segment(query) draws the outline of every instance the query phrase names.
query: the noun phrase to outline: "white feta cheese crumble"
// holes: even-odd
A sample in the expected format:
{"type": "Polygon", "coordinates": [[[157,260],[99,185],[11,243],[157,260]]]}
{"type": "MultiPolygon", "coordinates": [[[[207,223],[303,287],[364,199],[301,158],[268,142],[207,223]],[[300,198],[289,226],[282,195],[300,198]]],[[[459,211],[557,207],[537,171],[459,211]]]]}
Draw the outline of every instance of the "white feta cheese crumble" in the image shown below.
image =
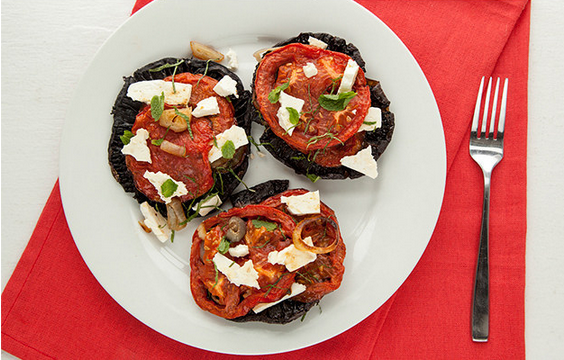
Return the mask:
{"type": "Polygon", "coordinates": [[[144,174],[143,177],[147,179],[156,188],[161,199],[166,203],[170,203],[171,199],[177,196],[179,197],[188,194],[188,192],[184,183],[175,180],[167,174],[160,172],[155,173],[147,170],[144,174]],[[177,186],[177,188],[171,196],[165,197],[162,192],[162,184],[168,180],[173,181],[177,186]]]}
{"type": "Polygon", "coordinates": [[[305,101],[301,99],[292,96],[282,91],[279,98],[280,107],[277,112],[277,118],[278,116],[280,126],[289,134],[287,135],[292,135],[294,129],[294,125],[290,121],[290,115],[287,109],[289,107],[295,109],[298,113],[301,113],[305,101]]]}
{"type": "Polygon", "coordinates": [[[360,127],[358,131],[358,132],[365,131],[372,131],[382,126],[381,111],[381,109],[376,107],[370,107],[365,118],[363,123],[360,127]]]}
{"type": "Polygon", "coordinates": [[[212,96],[207,98],[200,101],[192,111],[192,115],[196,117],[201,117],[218,114],[220,111],[216,96],[212,96]]]}
{"type": "Polygon", "coordinates": [[[171,231],[167,224],[167,220],[151,206],[147,202],[143,202],[140,206],[141,212],[145,219],[144,218],[143,222],[159,240],[163,243],[167,241],[170,237],[172,232],[171,231]]]}
{"type": "Polygon", "coordinates": [[[137,161],[144,162],[152,163],[150,150],[147,144],[147,141],[149,137],[149,132],[145,129],[141,128],[137,130],[136,135],[131,138],[129,143],[122,148],[121,152],[125,155],[130,155],[134,157],[137,161]]]}
{"type": "Polygon", "coordinates": [[[213,261],[218,270],[226,276],[229,281],[237,286],[245,285],[259,289],[258,279],[259,275],[257,271],[254,269],[252,260],[246,261],[242,267],[232,260],[217,252],[213,258],[213,261]]]}
{"type": "Polygon", "coordinates": [[[300,294],[306,290],[306,286],[302,284],[297,283],[293,283],[290,288],[290,294],[288,294],[284,296],[280,299],[276,301],[267,303],[260,303],[253,307],[253,312],[258,313],[264,310],[281,302],[297,295],[300,294]]]}
{"type": "Polygon", "coordinates": [[[305,66],[301,67],[303,68],[304,75],[308,78],[310,78],[316,75],[317,75],[318,71],[314,63],[308,62],[305,66]]]}
{"type": "Polygon", "coordinates": [[[315,214],[320,213],[320,203],[319,190],[314,192],[308,192],[301,195],[295,195],[287,197],[285,196],[281,196],[281,202],[287,205],[288,210],[294,215],[298,215],[315,214]]]}
{"type": "Polygon", "coordinates": [[[212,146],[208,154],[209,161],[212,163],[217,160],[223,157],[221,149],[229,139],[232,141],[236,149],[249,143],[247,135],[244,129],[238,126],[234,125],[228,129],[221,133],[216,136],[215,141],[212,146]]]}
{"type": "Polygon", "coordinates": [[[230,95],[234,95],[237,99],[239,97],[237,93],[237,87],[236,89],[237,82],[229,76],[225,75],[214,87],[213,89],[217,94],[221,96],[226,97],[230,95]]]}
{"type": "MultiPolygon", "coordinates": [[[[268,262],[274,265],[278,264],[285,265],[288,271],[292,272],[316,260],[317,256],[315,253],[307,251],[302,251],[298,249],[292,244],[280,251],[271,251],[268,255],[268,262]]],[[[302,240],[308,245],[313,246],[312,238],[308,236],[302,240]]]]}
{"type": "Polygon", "coordinates": [[[360,151],[356,154],[351,156],[345,156],[339,161],[342,165],[366,175],[373,179],[375,179],[378,175],[377,164],[372,155],[372,150],[370,145],[368,147],[360,151]]]}
{"type": "Polygon", "coordinates": [[[175,82],[174,85],[174,90],[172,81],[156,80],[149,80],[147,81],[141,81],[133,83],[128,87],[127,96],[134,100],[150,104],[151,100],[155,95],[160,96],[164,91],[165,103],[172,105],[182,105],[187,104],[191,96],[192,85],[175,82]]]}
{"type": "Polygon", "coordinates": [[[315,46],[324,49],[326,49],[328,45],[324,42],[316,38],[310,36],[308,39],[309,46],[310,45],[315,46]]]}
{"type": "Polygon", "coordinates": [[[242,244],[240,244],[234,247],[230,247],[228,250],[229,254],[234,257],[243,257],[249,254],[249,252],[248,245],[242,244]]]}
{"type": "Polygon", "coordinates": [[[349,59],[345,68],[341,81],[339,88],[337,92],[338,94],[351,91],[357,75],[359,68],[358,64],[353,60],[349,59]]]}
{"type": "Polygon", "coordinates": [[[236,53],[233,49],[229,48],[225,55],[227,62],[227,67],[231,70],[237,70],[239,65],[238,61],[238,57],[236,53]]]}
{"type": "Polygon", "coordinates": [[[218,194],[216,194],[212,196],[203,200],[197,205],[193,207],[193,210],[198,211],[199,215],[201,216],[205,216],[217,207],[221,205],[222,201],[218,194]],[[198,205],[199,207],[199,212],[198,209],[198,205]]]}

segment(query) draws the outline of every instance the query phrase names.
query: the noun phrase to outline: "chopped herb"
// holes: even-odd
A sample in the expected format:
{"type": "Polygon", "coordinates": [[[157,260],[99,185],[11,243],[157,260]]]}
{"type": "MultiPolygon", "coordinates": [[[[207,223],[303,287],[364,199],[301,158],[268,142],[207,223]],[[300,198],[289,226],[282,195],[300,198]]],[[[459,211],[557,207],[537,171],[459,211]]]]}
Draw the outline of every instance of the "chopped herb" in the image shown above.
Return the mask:
{"type": "Polygon", "coordinates": [[[170,128],[170,125],[166,130],[166,131],[162,138],[160,139],[155,139],[151,140],[151,143],[156,146],[160,146],[164,140],[166,136],[167,135],[170,128]]]}
{"type": "Polygon", "coordinates": [[[297,271],[297,275],[299,276],[307,282],[311,284],[320,282],[319,278],[314,274],[310,271],[308,271],[304,273],[297,271]]]}
{"type": "Polygon", "coordinates": [[[344,110],[350,101],[357,95],[356,92],[351,91],[345,92],[338,94],[323,94],[319,96],[318,101],[321,106],[325,109],[329,111],[339,111],[344,110]]]}
{"type": "Polygon", "coordinates": [[[315,144],[316,143],[320,140],[324,138],[334,139],[339,141],[342,144],[344,144],[343,141],[338,138],[333,134],[330,132],[328,132],[322,135],[314,136],[309,139],[307,143],[307,145],[315,144]]]}
{"type": "Polygon", "coordinates": [[[270,239],[263,244],[259,246],[253,246],[253,248],[260,249],[264,248],[272,239],[270,239]]]}
{"type": "Polygon", "coordinates": [[[332,84],[331,85],[331,89],[330,94],[334,94],[336,89],[339,89],[337,88],[337,84],[342,78],[342,76],[339,76],[339,77],[332,79],[331,80],[332,84]]]}
{"type": "Polygon", "coordinates": [[[306,174],[306,177],[313,183],[314,183],[320,179],[320,177],[319,176],[314,174],[308,174],[310,173],[306,174]]]}
{"type": "Polygon", "coordinates": [[[167,198],[172,196],[175,192],[177,190],[178,186],[173,180],[169,179],[167,179],[161,186],[161,191],[163,195],[163,196],[167,198]]]}
{"type": "Polygon", "coordinates": [[[254,145],[256,147],[257,151],[260,151],[260,146],[265,146],[267,145],[272,147],[272,144],[270,143],[257,143],[253,137],[249,135],[247,137],[250,143],[254,145]]]}
{"type": "Polygon", "coordinates": [[[176,66],[175,65],[171,79],[173,93],[176,93],[175,82],[174,80],[176,73],[178,67],[176,66]]]}
{"type": "Polygon", "coordinates": [[[285,90],[289,87],[289,81],[287,82],[282,84],[278,86],[271,91],[268,96],[268,101],[269,99],[270,103],[274,104],[279,101],[280,93],[285,90]]]}
{"type": "Polygon", "coordinates": [[[286,107],[286,109],[289,113],[289,120],[291,124],[295,126],[296,125],[298,124],[300,116],[297,110],[291,107],[286,107]]]}
{"type": "Polygon", "coordinates": [[[193,133],[191,128],[190,119],[189,117],[181,112],[175,107],[174,106],[175,114],[179,116],[185,120],[187,125],[187,129],[192,140],[194,139],[193,133]]]}
{"type": "Polygon", "coordinates": [[[374,125],[378,123],[377,121],[372,122],[366,121],[364,121],[363,124],[370,125],[374,125]]]}
{"type": "Polygon", "coordinates": [[[131,139],[134,135],[131,131],[127,130],[125,130],[123,134],[123,135],[120,136],[120,139],[124,145],[125,145],[129,144],[131,139]]]}
{"type": "Polygon", "coordinates": [[[219,182],[220,186],[219,192],[220,194],[224,194],[224,190],[223,177],[221,173],[222,172],[213,172],[214,186],[215,189],[217,181],[216,177],[216,173],[219,178],[219,182]]]}
{"type": "Polygon", "coordinates": [[[164,100],[165,96],[163,91],[160,96],[156,95],[153,96],[151,100],[151,114],[154,120],[158,121],[162,114],[164,110],[164,105],[165,101],[164,100]]]}
{"type": "Polygon", "coordinates": [[[258,229],[262,228],[260,227],[266,227],[264,228],[268,231],[273,231],[279,226],[275,223],[266,221],[255,219],[253,219],[252,222],[253,226],[258,229]]]}
{"type": "Polygon", "coordinates": [[[164,136],[163,138],[154,140],[151,140],[151,143],[156,146],[160,146],[164,140],[164,136]]]}
{"type": "Polygon", "coordinates": [[[256,190],[249,188],[246,183],[242,181],[242,180],[235,172],[232,168],[229,168],[229,172],[242,184],[246,189],[247,190],[254,193],[256,190]]]}
{"type": "Polygon", "coordinates": [[[171,230],[171,237],[170,239],[172,244],[174,242],[175,234],[175,230],[171,230]]]}
{"type": "Polygon", "coordinates": [[[223,146],[222,145],[221,150],[223,158],[228,159],[232,159],[235,153],[235,146],[232,140],[227,140],[223,146]]]}
{"type": "Polygon", "coordinates": [[[270,292],[273,288],[282,289],[282,288],[277,287],[277,285],[284,276],[289,273],[284,273],[278,278],[274,284],[270,284],[265,287],[267,287],[269,288],[267,292],[265,293],[264,297],[266,297],[268,296],[270,292]]]}
{"type": "Polygon", "coordinates": [[[206,76],[209,68],[209,65],[210,61],[215,61],[220,59],[210,59],[206,61],[206,66],[204,72],[200,78],[198,80],[194,87],[197,87],[202,79],[206,76]]]}
{"type": "Polygon", "coordinates": [[[256,190],[249,188],[246,183],[242,181],[242,180],[235,172],[232,168],[218,167],[217,170],[222,171],[226,171],[232,174],[246,189],[247,190],[254,193],[256,190]]]}
{"type": "Polygon", "coordinates": [[[304,113],[305,115],[310,117],[308,121],[307,119],[306,125],[304,129],[304,134],[307,133],[311,122],[319,111],[320,111],[321,107],[318,103],[315,107],[311,92],[311,84],[308,84],[308,97],[311,111],[310,109],[309,111],[304,113]]]}
{"type": "Polygon", "coordinates": [[[224,254],[228,252],[230,245],[230,243],[224,235],[218,247],[218,251],[222,254],[224,254]]]}
{"type": "Polygon", "coordinates": [[[149,72],[157,72],[161,71],[165,69],[174,67],[175,68],[177,67],[185,61],[181,59],[177,63],[171,64],[165,64],[158,67],[157,68],[149,69],[149,72]]]}
{"type": "Polygon", "coordinates": [[[197,185],[197,183],[196,179],[187,175],[183,174],[183,177],[193,182],[197,185]]]}

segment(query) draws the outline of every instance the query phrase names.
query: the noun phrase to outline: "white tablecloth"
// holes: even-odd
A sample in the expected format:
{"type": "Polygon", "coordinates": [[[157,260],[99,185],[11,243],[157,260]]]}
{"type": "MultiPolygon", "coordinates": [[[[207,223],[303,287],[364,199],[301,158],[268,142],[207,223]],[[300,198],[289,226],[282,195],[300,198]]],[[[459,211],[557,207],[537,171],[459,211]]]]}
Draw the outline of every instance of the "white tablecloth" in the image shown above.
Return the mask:
{"type": "MultiPolygon", "coordinates": [[[[2,125],[1,130],[2,148],[2,180],[1,276],[3,290],[31,235],[39,215],[58,176],[59,166],[59,145],[65,115],[75,87],[97,50],[119,25],[129,17],[134,0],[2,0],[2,125]]],[[[564,1],[535,0],[532,5],[529,86],[528,204],[526,315],[526,353],[530,359],[558,359],[564,356],[564,90],[564,76],[564,1]]],[[[2,352],[2,359],[14,359],[11,355],[2,352]]]]}

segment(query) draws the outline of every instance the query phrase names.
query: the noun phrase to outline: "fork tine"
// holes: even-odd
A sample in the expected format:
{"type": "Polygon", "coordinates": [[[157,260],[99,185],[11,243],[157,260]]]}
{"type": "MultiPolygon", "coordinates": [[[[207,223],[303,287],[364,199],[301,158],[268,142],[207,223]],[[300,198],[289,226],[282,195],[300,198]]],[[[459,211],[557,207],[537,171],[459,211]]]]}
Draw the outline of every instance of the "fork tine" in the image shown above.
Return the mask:
{"type": "Polygon", "coordinates": [[[481,134],[485,135],[487,127],[487,116],[489,107],[490,97],[491,92],[492,78],[490,77],[488,82],[488,86],[486,92],[485,100],[485,104],[483,114],[481,130],[481,134]]]}
{"type": "Polygon", "coordinates": [[[506,113],[507,98],[508,84],[508,78],[506,78],[504,82],[500,112],[499,125],[498,123],[497,138],[499,139],[503,139],[504,130],[506,113]]]}
{"type": "Polygon", "coordinates": [[[485,77],[482,77],[481,82],[479,87],[479,91],[477,97],[473,118],[471,130],[472,133],[477,133],[479,120],[480,109],[482,96],[483,88],[485,77]]]}
{"type": "Polygon", "coordinates": [[[496,114],[498,99],[500,80],[498,76],[496,83],[493,99],[492,110],[490,120],[490,126],[489,130],[488,137],[493,139],[495,126],[496,114]]]}

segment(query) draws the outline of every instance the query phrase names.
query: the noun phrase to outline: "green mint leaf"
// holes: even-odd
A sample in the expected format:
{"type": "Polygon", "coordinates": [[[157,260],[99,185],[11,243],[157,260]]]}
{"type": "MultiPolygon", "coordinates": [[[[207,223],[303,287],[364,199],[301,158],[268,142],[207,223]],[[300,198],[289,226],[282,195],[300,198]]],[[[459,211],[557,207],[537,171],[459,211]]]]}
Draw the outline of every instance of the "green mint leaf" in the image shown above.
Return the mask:
{"type": "Polygon", "coordinates": [[[227,140],[223,146],[222,145],[221,150],[223,158],[228,159],[232,159],[235,153],[235,146],[232,140],[227,140]]]}
{"type": "Polygon", "coordinates": [[[129,144],[131,139],[134,135],[131,131],[127,130],[125,130],[123,134],[123,135],[120,136],[120,139],[124,145],[125,145],[129,144]]]}
{"type": "Polygon", "coordinates": [[[321,107],[329,111],[339,111],[344,110],[350,101],[357,95],[356,92],[350,91],[351,92],[346,92],[338,94],[323,94],[319,96],[318,101],[321,107]]]}
{"type": "Polygon", "coordinates": [[[299,121],[300,116],[297,110],[291,107],[286,107],[286,108],[289,113],[289,120],[292,125],[297,125],[299,121]]]}
{"type": "Polygon", "coordinates": [[[228,252],[230,246],[230,242],[227,240],[225,236],[224,236],[221,241],[218,247],[218,251],[222,254],[224,254],[228,252]]]}
{"type": "Polygon", "coordinates": [[[160,146],[164,140],[164,138],[160,138],[162,139],[151,140],[151,143],[156,146],[160,146]]]}
{"type": "Polygon", "coordinates": [[[273,104],[277,103],[279,101],[280,93],[285,90],[289,87],[289,81],[287,82],[282,84],[277,87],[270,92],[268,96],[268,100],[273,104]]]}
{"type": "Polygon", "coordinates": [[[161,191],[164,197],[171,197],[175,192],[177,190],[178,186],[173,180],[169,179],[167,179],[161,186],[161,191]]]}
{"type": "Polygon", "coordinates": [[[253,218],[252,223],[255,228],[259,229],[262,227],[266,227],[264,228],[268,231],[273,231],[279,226],[275,223],[256,219],[254,219],[253,218]]]}
{"type": "Polygon", "coordinates": [[[160,96],[156,95],[152,97],[151,102],[151,114],[154,120],[158,121],[164,110],[164,102],[165,104],[164,97],[164,92],[162,92],[160,96]]]}

